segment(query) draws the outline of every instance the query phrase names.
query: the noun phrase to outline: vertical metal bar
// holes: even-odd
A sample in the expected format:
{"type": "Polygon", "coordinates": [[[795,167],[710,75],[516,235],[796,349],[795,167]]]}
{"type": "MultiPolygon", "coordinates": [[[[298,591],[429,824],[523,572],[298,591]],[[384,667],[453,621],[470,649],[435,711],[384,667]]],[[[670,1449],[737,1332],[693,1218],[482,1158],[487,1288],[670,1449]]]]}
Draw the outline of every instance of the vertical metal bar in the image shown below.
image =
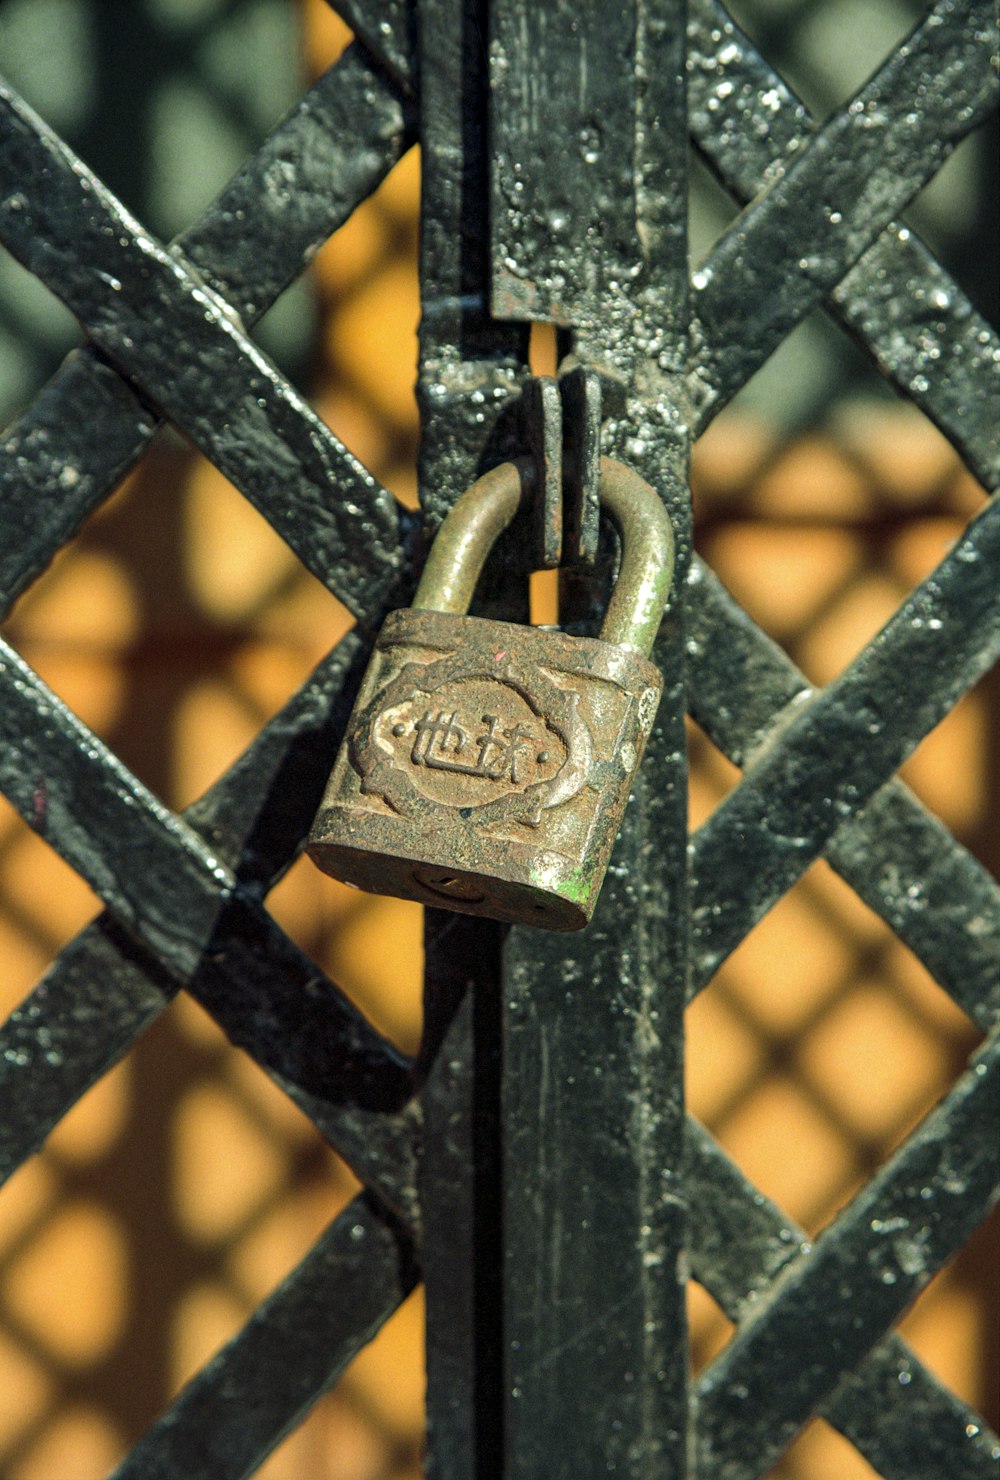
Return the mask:
{"type": "MultiPolygon", "coordinates": [[[[686,1472],[686,1346],[680,1262],[684,1220],[677,1179],[683,1144],[681,1032],[686,970],[686,803],[681,609],[675,601],[655,652],[667,680],[658,725],[639,777],[594,922],[573,940],[512,930],[504,957],[504,1185],[508,1480],[613,1472],[640,1480],[679,1480],[686,1472]]],[[[494,130],[494,308],[546,318],[572,328],[575,359],[600,373],[605,386],[605,447],[636,467],[667,499],[676,525],[682,578],[690,546],[686,477],[688,435],[684,380],[687,319],[684,12],[679,0],[639,0],[622,7],[498,0],[492,38],[494,130]]]]}
{"type": "MultiPolygon", "coordinates": [[[[502,927],[429,909],[426,918],[425,1034],[420,1066],[426,1075],[424,1137],[419,1176],[427,1305],[427,1474],[435,1480],[500,1480],[502,1395],[500,1278],[501,1246],[499,1183],[499,986],[502,927]]],[[[527,374],[527,328],[493,324],[488,315],[488,272],[485,7],[481,0],[424,0],[419,9],[418,53],[421,103],[422,189],[420,375],[418,389],[422,423],[420,482],[422,504],[432,528],[478,472],[503,459],[514,431],[514,417],[504,414],[527,374]]],[[[527,615],[512,606],[502,558],[491,562],[499,599],[490,612],[499,616],[527,615]]]]}

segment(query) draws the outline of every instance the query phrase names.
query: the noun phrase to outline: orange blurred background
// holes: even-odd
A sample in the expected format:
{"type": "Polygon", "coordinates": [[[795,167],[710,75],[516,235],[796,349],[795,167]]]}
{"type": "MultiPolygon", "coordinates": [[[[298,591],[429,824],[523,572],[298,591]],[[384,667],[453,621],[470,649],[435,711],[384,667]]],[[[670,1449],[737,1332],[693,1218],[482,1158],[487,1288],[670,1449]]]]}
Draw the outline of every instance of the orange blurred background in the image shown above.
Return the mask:
{"type": "MultiPolygon", "coordinates": [[[[0,1195],[0,1470],[10,1480],[97,1480],[300,1258],[358,1187],[354,1177],[280,1091],[182,994],[123,1062],[85,1097],[0,1195]]],[[[220,775],[349,625],[348,616],[226,480],[175,436],[161,436],[135,472],[18,605],[4,632],[48,683],[171,808],[184,808],[220,775]]],[[[750,936],[688,1012],[689,1104],[757,1185],[812,1233],[827,1223],[952,1083],[979,1035],[893,934],[820,862],[750,936]]],[[[835,677],[941,557],[985,497],[941,436],[911,407],[872,403],[786,444],[765,421],[731,407],[695,449],[697,547],[754,617],[818,683],[835,677]]],[[[415,498],[418,154],[414,150],[317,257],[310,280],[320,312],[307,389],[318,411],[375,475],[409,503],[415,498]]],[[[422,1309],[418,1291],[259,1473],[271,1480],[417,1480],[422,1434],[422,1309]]],[[[267,900],[283,927],[393,1040],[412,1051],[420,1036],[421,912],[416,905],[357,896],[298,861],[267,900]]],[[[0,801],[0,1005],[6,1015],[100,906],[87,887],[0,801]]],[[[920,1297],[900,1328],[927,1366],[997,1425],[997,1220],[992,1220],[920,1297]]],[[[996,871],[1000,690],[994,673],[921,746],[902,774],[915,791],[973,853],[996,871]]],[[[813,1422],[773,1473],[785,1480],[860,1480],[875,1472],[822,1421],[813,1422]]],[[[691,726],[691,826],[697,826],[738,781],[738,772],[691,726]]],[[[304,69],[313,75],[334,60],[349,33],[320,0],[304,6],[304,69]]],[[[691,1285],[692,1365],[701,1368],[732,1330],[709,1295],[691,1285]]],[[[554,369],[552,337],[535,332],[535,369],[554,369]]],[[[539,613],[552,595],[536,585],[539,613]]]]}

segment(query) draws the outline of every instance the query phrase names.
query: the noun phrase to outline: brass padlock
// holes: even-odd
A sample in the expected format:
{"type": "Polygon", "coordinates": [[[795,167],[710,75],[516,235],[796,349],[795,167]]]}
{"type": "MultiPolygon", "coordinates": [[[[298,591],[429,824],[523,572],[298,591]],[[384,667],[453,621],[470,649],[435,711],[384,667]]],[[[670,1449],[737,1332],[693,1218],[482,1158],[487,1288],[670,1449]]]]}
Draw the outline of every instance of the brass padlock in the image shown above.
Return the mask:
{"type": "Polygon", "coordinates": [[[600,501],[619,529],[622,546],[621,570],[598,639],[465,615],[487,554],[522,502],[522,472],[507,462],[478,480],[456,503],[437,534],[411,608],[390,613],[380,633],[311,834],[307,852],[322,870],[363,890],[413,899],[429,905],[559,930],[579,929],[589,921],[660,697],[662,677],[648,658],[668,595],[673,563],[673,534],[663,505],[650,486],[623,465],[603,457],[600,469],[600,501]]]}

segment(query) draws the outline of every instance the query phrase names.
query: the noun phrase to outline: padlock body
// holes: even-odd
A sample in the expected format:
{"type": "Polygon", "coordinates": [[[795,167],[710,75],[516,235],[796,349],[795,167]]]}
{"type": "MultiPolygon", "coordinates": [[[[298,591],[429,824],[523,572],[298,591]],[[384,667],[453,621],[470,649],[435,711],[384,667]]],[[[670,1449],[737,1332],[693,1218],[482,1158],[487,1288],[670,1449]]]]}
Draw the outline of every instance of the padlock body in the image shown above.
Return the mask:
{"type": "Polygon", "coordinates": [[[308,852],[321,869],[356,888],[501,920],[560,930],[580,929],[590,919],[661,693],[662,679],[653,664],[635,651],[593,638],[434,611],[406,609],[391,613],[381,631],[310,837],[308,852]]]}

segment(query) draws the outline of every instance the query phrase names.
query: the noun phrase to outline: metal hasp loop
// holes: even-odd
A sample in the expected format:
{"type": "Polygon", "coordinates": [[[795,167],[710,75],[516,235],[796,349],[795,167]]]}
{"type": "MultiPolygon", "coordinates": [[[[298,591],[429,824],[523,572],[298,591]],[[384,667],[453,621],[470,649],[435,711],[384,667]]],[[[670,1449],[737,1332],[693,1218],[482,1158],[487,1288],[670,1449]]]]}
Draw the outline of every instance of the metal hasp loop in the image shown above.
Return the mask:
{"type": "MultiPolygon", "coordinates": [[[[620,533],[622,549],[620,571],[601,627],[601,640],[650,656],[669,593],[674,563],[674,534],[665,507],[651,486],[624,464],[605,456],[600,459],[600,501],[620,533]]],[[[480,575],[494,543],[533,492],[531,465],[525,459],[501,464],[481,477],[458,499],[437,532],[413,601],[412,608],[458,614],[467,612],[480,575]]]]}

